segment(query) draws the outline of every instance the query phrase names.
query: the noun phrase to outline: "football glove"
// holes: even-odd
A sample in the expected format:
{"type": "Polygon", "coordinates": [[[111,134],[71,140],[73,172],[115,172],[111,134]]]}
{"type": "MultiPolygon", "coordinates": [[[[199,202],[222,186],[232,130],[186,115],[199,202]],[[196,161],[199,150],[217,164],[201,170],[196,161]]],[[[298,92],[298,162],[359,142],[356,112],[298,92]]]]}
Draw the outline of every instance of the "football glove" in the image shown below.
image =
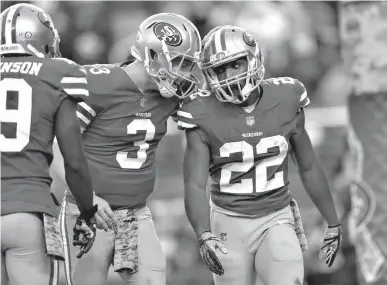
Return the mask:
{"type": "Polygon", "coordinates": [[[77,258],[81,258],[84,254],[88,252],[93,244],[95,239],[96,233],[95,220],[91,217],[96,213],[98,209],[98,205],[94,205],[91,209],[84,212],[77,218],[75,225],[73,229],[73,246],[80,246],[80,250],[77,255],[77,258]]]}
{"type": "Polygon", "coordinates": [[[334,262],[339,249],[341,245],[342,237],[342,228],[341,224],[336,226],[328,226],[325,231],[321,249],[319,255],[319,259],[321,260],[325,260],[325,263],[330,267],[332,266],[334,262]]]}
{"type": "Polygon", "coordinates": [[[206,264],[209,269],[214,273],[220,276],[224,274],[224,270],[221,263],[218,258],[216,254],[216,249],[220,250],[223,254],[227,254],[228,252],[224,246],[221,240],[214,235],[210,232],[203,232],[199,238],[200,253],[202,258],[206,264]]]}

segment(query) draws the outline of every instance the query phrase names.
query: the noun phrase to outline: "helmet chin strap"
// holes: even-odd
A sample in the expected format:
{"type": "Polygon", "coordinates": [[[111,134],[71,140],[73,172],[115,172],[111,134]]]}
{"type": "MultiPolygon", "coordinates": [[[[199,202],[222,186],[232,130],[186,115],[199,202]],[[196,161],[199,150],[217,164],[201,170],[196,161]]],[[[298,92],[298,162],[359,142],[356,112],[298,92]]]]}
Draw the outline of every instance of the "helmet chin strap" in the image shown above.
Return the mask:
{"type": "Polygon", "coordinates": [[[246,83],[244,87],[243,87],[241,91],[241,95],[243,99],[243,102],[247,100],[247,99],[251,93],[253,88],[252,84],[250,83],[251,79],[251,77],[247,77],[249,78],[246,78],[246,83]]]}
{"type": "Polygon", "coordinates": [[[161,86],[160,88],[159,86],[159,91],[161,95],[162,96],[166,98],[170,98],[174,96],[174,94],[173,94],[163,86],[161,86]]]}
{"type": "Polygon", "coordinates": [[[152,78],[156,84],[160,93],[160,95],[166,98],[170,98],[174,96],[174,95],[171,91],[167,89],[165,85],[159,82],[158,81],[158,80],[152,77],[152,78]]]}

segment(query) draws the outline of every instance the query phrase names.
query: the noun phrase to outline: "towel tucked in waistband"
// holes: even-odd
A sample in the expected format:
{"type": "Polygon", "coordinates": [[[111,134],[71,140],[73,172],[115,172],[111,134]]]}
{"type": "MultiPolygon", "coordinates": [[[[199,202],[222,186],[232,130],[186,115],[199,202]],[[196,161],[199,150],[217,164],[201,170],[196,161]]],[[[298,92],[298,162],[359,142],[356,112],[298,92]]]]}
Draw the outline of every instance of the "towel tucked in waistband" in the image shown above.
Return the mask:
{"type": "Polygon", "coordinates": [[[296,234],[300,244],[302,251],[306,251],[308,250],[308,246],[306,236],[304,230],[298,205],[296,201],[297,200],[292,199],[290,203],[290,204],[294,218],[295,224],[295,228],[296,234]]]}
{"type": "Polygon", "coordinates": [[[114,254],[113,267],[115,272],[126,270],[131,274],[138,272],[138,251],[137,247],[138,243],[138,222],[135,215],[134,211],[130,209],[125,209],[121,210],[114,210],[117,222],[116,225],[115,250],[114,254]]]}

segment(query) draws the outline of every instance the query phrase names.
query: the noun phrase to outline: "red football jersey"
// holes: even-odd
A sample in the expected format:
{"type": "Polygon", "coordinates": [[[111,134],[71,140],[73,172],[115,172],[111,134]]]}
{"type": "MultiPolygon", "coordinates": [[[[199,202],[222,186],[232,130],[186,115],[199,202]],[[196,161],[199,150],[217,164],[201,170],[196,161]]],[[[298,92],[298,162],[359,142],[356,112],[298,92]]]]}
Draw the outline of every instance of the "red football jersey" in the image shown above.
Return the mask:
{"type": "Polygon", "coordinates": [[[174,98],[166,99],[157,92],[142,93],[120,65],[94,65],[86,67],[88,77],[90,95],[86,101],[79,104],[77,113],[84,131],[83,138],[85,150],[92,176],[94,192],[104,199],[113,207],[131,207],[145,203],[147,198],[153,190],[156,174],[155,158],[157,145],[166,133],[167,129],[167,121],[170,115],[175,112],[178,106],[178,100],[174,98]]]}
{"type": "Polygon", "coordinates": [[[235,104],[219,102],[215,96],[204,93],[183,104],[178,112],[179,128],[184,129],[199,128],[211,152],[211,163],[209,171],[212,179],[211,196],[212,202],[219,207],[238,213],[249,215],[264,215],[282,208],[289,204],[291,197],[288,187],[288,157],[290,150],[289,139],[296,129],[296,117],[298,112],[309,104],[307,93],[303,85],[296,79],[285,77],[265,80],[261,82],[262,96],[255,108],[242,108],[235,104]]]}
{"type": "Polygon", "coordinates": [[[69,60],[50,59],[31,57],[16,57],[12,58],[2,58],[1,66],[0,99],[0,111],[1,131],[0,140],[1,162],[1,196],[2,202],[1,215],[18,212],[42,212],[52,215],[56,213],[54,202],[50,194],[51,177],[49,171],[49,167],[52,161],[52,145],[55,132],[55,115],[62,101],[68,96],[77,101],[82,101],[88,95],[86,74],[82,67],[69,60]]]}

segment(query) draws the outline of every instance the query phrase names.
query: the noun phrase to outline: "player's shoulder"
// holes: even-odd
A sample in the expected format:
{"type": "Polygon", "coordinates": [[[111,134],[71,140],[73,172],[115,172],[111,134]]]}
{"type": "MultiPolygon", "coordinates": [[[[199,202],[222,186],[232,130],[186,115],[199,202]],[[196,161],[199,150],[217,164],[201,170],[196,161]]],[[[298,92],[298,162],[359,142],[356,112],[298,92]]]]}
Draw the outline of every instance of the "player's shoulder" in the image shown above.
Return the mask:
{"type": "Polygon", "coordinates": [[[290,77],[278,77],[276,78],[272,78],[266,79],[262,81],[261,85],[266,93],[274,98],[276,98],[280,101],[293,101],[297,102],[300,106],[301,109],[309,105],[310,101],[308,97],[307,91],[305,87],[302,82],[297,79],[290,77]]]}
{"type": "Polygon", "coordinates": [[[82,66],[71,60],[66,58],[51,58],[45,60],[44,65],[51,71],[49,72],[54,72],[62,76],[82,77],[86,77],[86,72],[85,70],[82,66]]]}
{"type": "Polygon", "coordinates": [[[287,94],[290,95],[302,93],[306,90],[303,84],[297,79],[290,77],[277,77],[275,78],[270,78],[263,80],[261,84],[265,85],[270,89],[278,91],[278,90],[282,90],[287,91],[287,94]]]}
{"type": "Polygon", "coordinates": [[[110,74],[116,69],[120,68],[120,65],[118,64],[101,64],[95,63],[97,64],[83,65],[83,66],[86,70],[88,74],[88,75],[93,76],[102,75],[106,75],[110,74]]]}
{"type": "Polygon", "coordinates": [[[207,105],[210,100],[211,102],[212,97],[212,93],[208,90],[204,89],[198,89],[198,91],[192,94],[184,99],[180,102],[180,107],[179,109],[195,113],[202,112],[207,105]]]}
{"type": "Polygon", "coordinates": [[[180,102],[178,111],[177,112],[178,124],[178,128],[182,130],[187,129],[192,129],[198,127],[200,119],[206,112],[207,107],[208,108],[210,100],[214,98],[210,91],[201,89],[199,89],[198,92],[192,94],[180,102]]]}
{"type": "Polygon", "coordinates": [[[89,84],[89,88],[90,92],[96,95],[113,95],[116,93],[115,90],[130,90],[136,87],[132,81],[129,76],[119,64],[93,64],[91,65],[85,65],[83,66],[86,71],[89,84]]]}
{"type": "Polygon", "coordinates": [[[66,95],[78,102],[84,101],[85,97],[89,96],[88,89],[88,83],[85,69],[80,65],[71,60],[64,58],[53,58],[44,60],[44,76],[46,80],[51,81],[57,86],[59,90],[63,91],[66,95]]]}

